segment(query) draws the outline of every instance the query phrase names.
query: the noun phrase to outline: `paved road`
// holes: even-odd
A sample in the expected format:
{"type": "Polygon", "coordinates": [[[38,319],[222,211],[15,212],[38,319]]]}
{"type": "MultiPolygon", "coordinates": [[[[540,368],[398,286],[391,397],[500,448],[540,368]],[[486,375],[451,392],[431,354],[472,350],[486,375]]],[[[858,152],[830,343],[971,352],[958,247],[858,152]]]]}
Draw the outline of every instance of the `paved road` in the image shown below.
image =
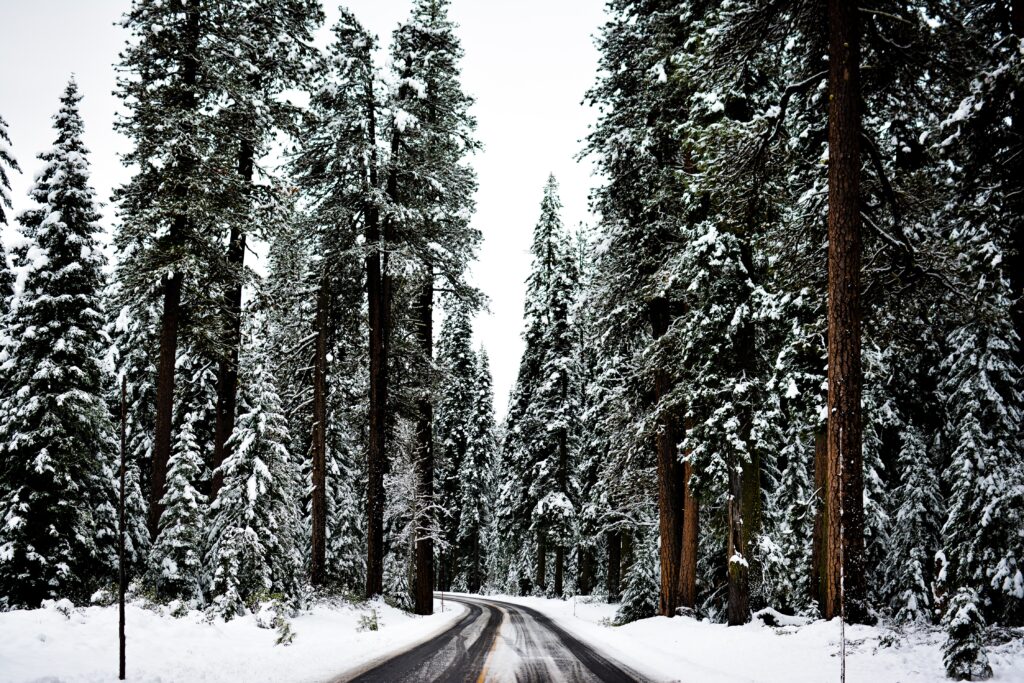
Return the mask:
{"type": "Polygon", "coordinates": [[[468,610],[454,625],[430,640],[364,670],[338,679],[335,683],[468,682],[542,683],[563,681],[569,683],[594,681],[624,683],[644,680],[640,676],[576,639],[541,613],[527,607],[483,598],[445,595],[445,599],[463,604],[468,610]]]}

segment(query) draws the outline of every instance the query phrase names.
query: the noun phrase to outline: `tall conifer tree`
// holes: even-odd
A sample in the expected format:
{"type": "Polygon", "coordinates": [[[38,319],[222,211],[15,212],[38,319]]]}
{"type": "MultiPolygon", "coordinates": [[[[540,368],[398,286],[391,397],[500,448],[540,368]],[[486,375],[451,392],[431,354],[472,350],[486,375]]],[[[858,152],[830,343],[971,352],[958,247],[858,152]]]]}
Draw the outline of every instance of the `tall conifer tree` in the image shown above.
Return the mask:
{"type": "Polygon", "coordinates": [[[80,94],[73,79],[63,91],[60,110],[54,118],[57,135],[53,148],[39,156],[44,164],[29,194],[37,205],[18,216],[24,246],[19,251],[19,287],[6,320],[3,370],[10,388],[3,394],[0,416],[0,585],[6,606],[37,606],[43,598],[85,599],[95,582],[112,570],[115,524],[112,484],[113,429],[104,396],[103,275],[104,258],[97,237],[101,229],[89,177],[88,151],[82,143],[83,124],[79,111],[80,94]]]}

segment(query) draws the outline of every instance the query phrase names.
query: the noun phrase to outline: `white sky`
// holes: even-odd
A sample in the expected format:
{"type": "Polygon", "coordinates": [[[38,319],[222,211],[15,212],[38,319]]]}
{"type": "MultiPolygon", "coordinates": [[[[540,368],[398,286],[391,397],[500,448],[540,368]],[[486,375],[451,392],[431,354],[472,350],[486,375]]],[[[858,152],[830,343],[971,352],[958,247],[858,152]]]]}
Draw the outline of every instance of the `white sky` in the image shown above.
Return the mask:
{"type": "MultiPolygon", "coordinates": [[[[453,0],[451,14],[459,25],[465,54],[462,77],[466,90],[477,99],[478,135],[486,148],[472,160],[480,178],[475,223],[485,236],[478,262],[473,265],[473,280],[490,298],[490,313],[482,313],[475,322],[475,333],[492,358],[498,418],[503,418],[520,357],[524,282],[528,272],[531,231],[538,216],[543,185],[549,173],[554,172],[561,184],[565,223],[572,228],[589,219],[587,195],[592,182],[590,166],[574,161],[594,114],[580,102],[595,76],[598,56],[592,38],[603,21],[603,0],[453,0]]],[[[69,75],[75,72],[81,91],[86,143],[92,152],[93,183],[101,200],[108,203],[111,189],[128,179],[117,155],[128,150],[128,142],[112,130],[118,102],[113,96],[116,62],[126,34],[115,23],[130,5],[130,0],[0,0],[0,113],[8,122],[14,150],[24,173],[12,179],[15,212],[28,207],[26,192],[39,164],[34,155],[53,144],[51,119],[69,75]]],[[[347,4],[385,46],[394,27],[408,15],[411,0],[350,0],[347,4]]],[[[326,0],[328,27],[338,15],[334,1],[326,0]]],[[[113,211],[106,207],[107,221],[113,221],[113,211]]]]}

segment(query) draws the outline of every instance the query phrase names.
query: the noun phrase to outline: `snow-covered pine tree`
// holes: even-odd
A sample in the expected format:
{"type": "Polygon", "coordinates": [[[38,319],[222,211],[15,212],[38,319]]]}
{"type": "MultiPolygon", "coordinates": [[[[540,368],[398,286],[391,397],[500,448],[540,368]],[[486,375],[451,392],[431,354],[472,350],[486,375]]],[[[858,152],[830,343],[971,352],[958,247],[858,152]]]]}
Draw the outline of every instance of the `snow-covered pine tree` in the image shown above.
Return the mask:
{"type": "Polygon", "coordinates": [[[503,512],[518,529],[506,539],[518,550],[524,545],[522,540],[528,532],[535,545],[535,556],[531,563],[533,592],[561,594],[566,548],[574,543],[575,507],[571,498],[572,446],[570,442],[578,412],[574,404],[575,348],[570,317],[577,286],[574,257],[569,237],[561,221],[557,182],[552,175],[545,185],[540,218],[534,230],[531,251],[533,259],[527,283],[524,339],[526,346],[511,399],[504,455],[502,497],[510,502],[503,512]],[[548,585],[547,556],[553,552],[555,560],[554,582],[548,585]]]}
{"type": "MultiPolygon", "coordinates": [[[[388,219],[385,239],[395,239],[408,260],[405,265],[411,292],[410,336],[416,341],[409,357],[417,423],[418,452],[414,464],[419,475],[420,529],[434,528],[433,512],[433,409],[436,401],[430,379],[433,369],[433,312],[436,289],[450,290],[468,302],[479,297],[465,282],[464,274],[481,240],[480,232],[470,224],[477,178],[467,159],[480,146],[475,137],[475,120],[469,110],[473,100],[464,92],[461,82],[462,47],[449,14],[450,0],[415,0],[409,20],[396,29],[391,45],[394,86],[390,99],[391,119],[388,136],[390,144],[386,188],[396,210],[388,219]]],[[[433,556],[430,534],[420,533],[416,549],[415,611],[426,614],[432,612],[433,556]]],[[[368,561],[368,578],[375,563],[368,561]]]]}
{"type": "Polygon", "coordinates": [[[615,615],[615,623],[620,625],[655,616],[659,607],[660,581],[658,575],[656,530],[645,530],[641,537],[642,541],[635,550],[634,558],[625,575],[622,601],[615,615]]]}
{"type": "MultiPolygon", "coordinates": [[[[326,577],[326,501],[319,496],[327,491],[327,435],[335,429],[334,416],[327,416],[327,352],[341,342],[338,332],[352,326],[342,324],[361,295],[357,285],[364,279],[357,260],[361,257],[365,263],[370,348],[368,366],[369,420],[367,532],[367,587],[370,594],[379,593],[383,558],[383,502],[384,445],[390,423],[386,415],[388,408],[391,278],[388,269],[388,249],[382,249],[382,237],[390,236],[386,198],[394,193],[385,191],[378,137],[378,120],[383,118],[378,72],[373,64],[376,42],[350,11],[342,8],[328,52],[324,81],[316,83],[312,104],[312,118],[303,129],[300,148],[293,161],[293,171],[310,207],[308,224],[314,256],[309,263],[308,287],[317,292],[314,319],[315,347],[307,385],[313,387],[315,416],[310,416],[313,431],[311,443],[314,476],[312,572],[315,584],[326,577]],[[353,305],[344,306],[337,300],[342,296],[353,305]]],[[[352,359],[351,349],[343,357],[352,359]]]]}
{"type": "Polygon", "coordinates": [[[177,431],[169,465],[166,492],[163,498],[164,511],[160,521],[160,530],[150,552],[148,582],[162,599],[178,598],[193,606],[199,606],[203,601],[205,585],[204,566],[205,533],[208,519],[207,498],[196,489],[205,467],[203,455],[196,437],[197,413],[189,411],[183,418],[177,431]]]}
{"type": "MultiPolygon", "coordinates": [[[[220,302],[217,356],[217,407],[211,467],[216,468],[227,454],[226,442],[235,424],[238,383],[238,356],[241,344],[243,286],[251,275],[244,265],[247,236],[252,235],[266,239],[281,222],[273,215],[282,198],[269,172],[259,161],[266,157],[276,131],[294,131],[299,111],[283,93],[304,86],[318,57],[311,37],[324,19],[320,0],[223,0],[207,7],[210,23],[218,27],[212,39],[224,47],[211,53],[216,63],[210,66],[217,74],[228,104],[218,109],[217,133],[220,143],[234,154],[240,193],[230,198],[237,204],[230,217],[220,302]]],[[[214,477],[210,493],[215,496],[221,479],[214,477]]]]}
{"type": "Polygon", "coordinates": [[[224,483],[210,509],[211,519],[208,535],[209,551],[207,562],[211,576],[210,590],[217,611],[227,618],[241,613],[256,600],[278,592],[290,599],[299,599],[301,555],[296,543],[300,521],[301,487],[296,463],[287,450],[287,424],[267,363],[266,349],[259,340],[252,340],[244,357],[247,376],[243,393],[243,410],[231,439],[231,456],[221,465],[224,483]]]}
{"type": "Polygon", "coordinates": [[[43,598],[85,599],[98,580],[109,577],[112,570],[116,522],[113,493],[114,433],[104,395],[103,274],[104,257],[97,236],[101,229],[89,177],[88,151],[82,143],[83,123],[78,109],[81,97],[73,79],[64,90],[59,111],[53,120],[58,135],[52,149],[39,155],[44,164],[29,194],[37,205],[18,216],[24,246],[19,252],[19,285],[4,326],[5,349],[2,369],[8,385],[0,405],[0,562],[0,594],[5,607],[36,607],[43,598]]]}
{"type": "Polygon", "coordinates": [[[465,501],[465,487],[470,484],[463,479],[464,475],[475,478],[472,470],[476,463],[465,464],[473,424],[478,378],[477,359],[472,347],[472,331],[469,305],[451,296],[445,303],[446,314],[439,335],[437,364],[441,377],[439,382],[434,434],[436,442],[435,457],[435,498],[438,515],[437,523],[445,542],[445,549],[436,551],[436,568],[437,586],[442,590],[467,590],[468,577],[460,572],[463,552],[471,549],[461,547],[460,539],[462,506],[465,501]]]}
{"type": "Polygon", "coordinates": [[[949,678],[959,681],[980,681],[990,679],[993,675],[984,646],[985,622],[979,607],[980,600],[978,594],[971,588],[965,587],[958,589],[950,603],[944,623],[947,630],[947,639],[943,647],[943,661],[949,678]]]}
{"type": "Polygon", "coordinates": [[[697,515],[696,498],[688,493],[677,447],[683,428],[682,416],[663,409],[662,399],[676,386],[678,364],[666,357],[661,340],[681,310],[679,286],[667,268],[681,244],[679,226],[687,186],[679,171],[689,167],[682,134],[693,89],[679,67],[680,57],[688,52],[689,24],[704,11],[704,5],[681,6],[669,0],[648,1],[618,0],[609,4],[611,19],[601,32],[601,75],[587,98],[603,112],[588,140],[587,153],[593,155],[606,181],[594,194],[594,209],[602,216],[595,278],[601,293],[594,301],[598,323],[610,347],[623,354],[616,370],[627,389],[620,397],[630,400],[634,421],[621,420],[622,431],[612,437],[624,447],[619,456],[648,449],[652,458],[633,458],[626,481],[636,481],[653,473],[658,494],[661,582],[660,613],[671,617],[680,605],[692,606],[696,599],[695,574],[697,515]],[[684,538],[684,518],[686,509],[694,510],[684,538]]]}
{"type": "MultiPolygon", "coordinates": [[[[939,388],[945,396],[945,440],[951,462],[944,472],[949,491],[948,514],[942,529],[942,541],[949,567],[945,567],[945,582],[952,587],[968,587],[982,595],[979,607],[991,614],[1019,620],[1024,593],[1024,540],[1020,531],[1024,526],[1024,489],[1019,428],[1022,418],[1021,375],[1012,358],[1017,340],[1006,314],[1010,302],[1005,294],[1005,280],[988,272],[979,275],[978,297],[975,301],[975,312],[986,312],[952,333],[948,340],[948,355],[941,365],[943,380],[939,388]]],[[[976,248],[980,253],[994,245],[987,240],[976,248]]]]}
{"type": "Polygon", "coordinates": [[[934,618],[934,556],[938,548],[938,534],[943,504],[939,472],[931,458],[936,454],[931,444],[927,443],[920,430],[911,426],[903,431],[897,470],[899,474],[899,485],[894,492],[897,505],[885,551],[888,559],[885,563],[888,583],[882,590],[882,595],[893,595],[892,611],[898,621],[931,623],[934,618]]]}
{"type": "Polygon", "coordinates": [[[962,296],[945,296],[943,310],[954,314],[945,331],[939,395],[943,405],[944,482],[950,488],[942,534],[945,592],[967,587],[978,592],[977,607],[988,622],[1024,624],[1024,458],[1024,445],[1019,427],[1024,409],[1021,390],[1024,370],[1024,298],[1021,163],[1022,140],[1020,129],[1024,68],[1019,47],[1024,36],[1024,17],[1016,3],[978,2],[965,9],[957,36],[970,58],[958,63],[969,76],[943,125],[940,149],[950,168],[937,177],[957,192],[944,209],[943,221],[955,226],[948,236],[948,249],[954,260],[962,296]]]}
{"type": "Polygon", "coordinates": [[[457,537],[459,552],[459,583],[464,585],[469,592],[477,594],[488,581],[488,530],[491,520],[491,509],[494,503],[492,484],[497,453],[496,429],[493,405],[493,385],[487,353],[482,348],[475,353],[476,361],[471,413],[467,429],[467,444],[458,478],[459,527],[457,537]]]}
{"type": "Polygon", "coordinates": [[[148,511],[148,490],[152,441],[153,399],[155,368],[154,310],[152,306],[142,306],[124,299],[119,281],[115,279],[107,288],[106,309],[117,314],[108,323],[108,335],[112,341],[109,364],[118,381],[111,383],[106,397],[119,429],[121,417],[121,378],[125,380],[126,479],[125,490],[126,536],[126,569],[133,578],[138,570],[145,570],[151,544],[147,523],[148,511]]]}
{"type": "MultiPolygon", "coordinates": [[[[5,210],[10,210],[12,206],[10,194],[10,180],[9,171],[21,172],[11,147],[11,142],[6,121],[0,115],[0,226],[7,226],[7,216],[5,210]]],[[[0,238],[0,322],[6,316],[10,298],[13,294],[14,277],[9,268],[6,250],[0,238]]]]}
{"type": "Polygon", "coordinates": [[[222,286],[228,268],[224,251],[228,230],[248,194],[240,174],[222,172],[237,167],[237,155],[223,124],[223,103],[230,98],[232,73],[222,67],[222,57],[235,51],[230,36],[230,12],[237,2],[207,3],[178,0],[135,0],[121,23],[133,35],[122,55],[118,91],[127,112],[116,125],[135,145],[123,162],[136,172],[130,181],[115,192],[122,221],[114,240],[119,253],[117,274],[124,298],[136,308],[154,305],[157,348],[155,359],[153,437],[149,476],[149,532],[156,537],[171,448],[175,410],[175,374],[181,340],[190,342],[191,349],[208,357],[218,345],[222,286]]]}

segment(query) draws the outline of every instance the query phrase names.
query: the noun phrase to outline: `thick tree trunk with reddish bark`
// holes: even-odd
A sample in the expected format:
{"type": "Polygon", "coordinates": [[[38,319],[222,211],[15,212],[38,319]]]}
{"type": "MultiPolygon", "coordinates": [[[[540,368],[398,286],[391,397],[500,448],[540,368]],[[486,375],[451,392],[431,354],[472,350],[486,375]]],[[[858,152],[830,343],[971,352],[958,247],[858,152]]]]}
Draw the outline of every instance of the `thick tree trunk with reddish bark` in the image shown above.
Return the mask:
{"type": "Polygon", "coordinates": [[[310,573],[311,583],[315,586],[322,586],[325,582],[326,545],[326,451],[327,409],[327,364],[330,311],[330,288],[326,275],[321,278],[318,291],[315,321],[315,337],[313,367],[313,419],[311,445],[312,470],[311,517],[311,550],[310,573]]]}
{"type": "Polygon", "coordinates": [[[683,464],[684,480],[684,508],[678,594],[680,602],[680,606],[692,609],[696,608],[697,596],[696,581],[698,552],[699,510],[698,500],[693,494],[690,484],[692,473],[692,466],[688,461],[683,464]]]}
{"type": "MultiPolygon", "coordinates": [[[[236,279],[228,286],[224,302],[225,329],[224,334],[225,355],[220,359],[217,376],[217,400],[215,416],[214,450],[212,466],[217,469],[229,455],[227,443],[235,427],[238,384],[238,363],[241,340],[241,310],[244,274],[244,258],[246,246],[246,234],[234,224],[230,231],[227,259],[229,268],[236,279]]],[[[251,184],[254,172],[254,149],[251,141],[245,139],[240,146],[238,164],[239,175],[246,184],[251,184]]],[[[215,498],[223,483],[223,473],[216,469],[212,478],[210,498],[215,498]]]]}
{"type": "MultiPolygon", "coordinates": [[[[676,431],[673,419],[661,418],[656,440],[660,549],[661,587],[659,606],[659,613],[664,616],[674,616],[681,603],[679,593],[680,562],[682,558],[682,535],[684,507],[683,466],[678,457],[676,431]]],[[[668,302],[663,299],[658,299],[651,302],[649,309],[653,338],[658,339],[666,333],[670,322],[669,317],[668,302]]],[[[659,401],[670,389],[666,372],[658,371],[655,380],[655,400],[659,401]]]]}
{"type": "Polygon", "coordinates": [[[433,439],[433,401],[430,378],[433,355],[433,302],[434,294],[432,269],[428,268],[418,294],[414,313],[415,337],[422,365],[416,401],[417,416],[416,435],[416,459],[415,464],[417,499],[416,504],[417,514],[415,552],[414,610],[416,614],[429,615],[433,612],[434,562],[432,534],[437,526],[433,522],[433,490],[434,468],[433,439]]]}
{"type": "MultiPolygon", "coordinates": [[[[171,448],[173,417],[175,377],[175,365],[177,353],[182,287],[182,274],[177,273],[165,278],[155,404],[155,422],[150,501],[149,531],[151,539],[155,540],[159,530],[159,522],[163,509],[161,501],[165,492],[167,472],[171,448]]],[[[179,218],[176,223],[185,221],[179,218]]]]}
{"type": "Polygon", "coordinates": [[[861,241],[860,139],[861,133],[861,102],[859,78],[859,18],[857,5],[840,0],[828,0],[829,48],[829,82],[828,337],[828,521],[828,553],[824,615],[827,619],[841,614],[855,622],[867,618],[865,602],[862,437],[861,430],[861,316],[860,293],[861,241]]]}
{"type": "Polygon", "coordinates": [[[828,504],[827,488],[829,479],[828,474],[828,462],[827,433],[823,431],[815,433],[814,454],[814,476],[815,494],[817,503],[813,531],[810,585],[810,597],[817,602],[823,613],[826,600],[826,591],[825,578],[827,574],[826,561],[828,554],[828,504]]]}
{"type": "MultiPolygon", "coordinates": [[[[155,416],[148,527],[151,539],[155,540],[159,530],[159,523],[163,508],[161,501],[165,492],[167,472],[172,442],[175,377],[183,281],[182,272],[174,272],[163,279],[163,309],[161,314],[159,350],[155,399],[155,416]]],[[[179,4],[178,10],[186,15],[186,26],[182,56],[182,80],[185,87],[182,108],[194,110],[198,105],[194,92],[199,70],[196,54],[198,49],[200,28],[200,13],[198,5],[193,2],[184,7],[179,4]]],[[[169,239],[172,248],[179,248],[184,240],[188,220],[185,215],[178,215],[173,218],[169,239]]],[[[195,160],[186,154],[177,160],[180,172],[186,177],[195,166],[195,160]]],[[[181,185],[173,190],[181,199],[187,198],[188,187],[181,185]]]]}

